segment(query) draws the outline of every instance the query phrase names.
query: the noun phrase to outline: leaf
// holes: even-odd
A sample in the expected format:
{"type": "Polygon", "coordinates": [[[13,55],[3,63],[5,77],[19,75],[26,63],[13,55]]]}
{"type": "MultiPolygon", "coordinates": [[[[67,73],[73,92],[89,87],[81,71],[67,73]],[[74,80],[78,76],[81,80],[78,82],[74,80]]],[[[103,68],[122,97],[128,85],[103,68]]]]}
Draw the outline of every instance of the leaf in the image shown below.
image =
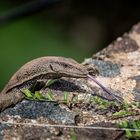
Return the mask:
{"type": "Polygon", "coordinates": [[[136,136],[140,138],[140,126],[139,125],[140,121],[136,121],[132,122],[132,125],[134,129],[139,129],[139,131],[136,131],[136,136]]]}
{"type": "Polygon", "coordinates": [[[131,138],[133,138],[133,135],[131,131],[130,130],[126,130],[126,137],[130,139],[131,138]]]}
{"type": "MultiPolygon", "coordinates": [[[[130,126],[129,127],[129,122],[127,121],[123,121],[120,123],[120,127],[123,128],[129,128],[130,126]]],[[[132,138],[132,136],[133,136],[131,131],[129,130],[125,130],[126,136],[128,138],[132,138]]]]}
{"type": "Polygon", "coordinates": [[[137,125],[140,130],[140,121],[137,121],[137,125]]]}
{"type": "Polygon", "coordinates": [[[126,135],[125,136],[129,139],[134,138],[132,139],[139,138],[140,138],[140,128],[139,130],[140,126],[140,121],[133,121],[129,122],[127,121],[123,121],[120,123],[120,127],[123,128],[128,128],[136,130],[135,129],[137,130],[135,131],[125,130],[126,135]]]}
{"type": "Polygon", "coordinates": [[[33,98],[33,95],[29,89],[24,89],[26,90],[21,90],[27,98],[33,98]]]}
{"type": "Polygon", "coordinates": [[[59,79],[50,79],[46,82],[46,86],[49,86],[58,80],[59,79]]]}
{"type": "Polygon", "coordinates": [[[39,100],[45,100],[45,97],[43,96],[42,95],[39,91],[35,91],[34,97],[38,99],[39,100]]]}
{"type": "Polygon", "coordinates": [[[138,127],[136,121],[133,121],[132,124],[133,128],[137,129],[138,127]]]}
{"type": "Polygon", "coordinates": [[[121,127],[124,128],[128,128],[129,126],[129,125],[128,121],[124,121],[120,123],[121,127]]]}
{"type": "Polygon", "coordinates": [[[136,131],[136,135],[139,139],[140,137],[140,130],[138,131],[136,131]]]}
{"type": "Polygon", "coordinates": [[[51,101],[54,101],[53,95],[51,91],[47,92],[49,93],[46,93],[47,98],[51,101]]]}
{"type": "Polygon", "coordinates": [[[75,132],[73,131],[71,135],[71,140],[77,140],[77,137],[75,132]]]}
{"type": "Polygon", "coordinates": [[[120,112],[116,112],[112,115],[116,116],[120,116],[133,115],[135,113],[128,111],[118,111],[120,112]]]}
{"type": "Polygon", "coordinates": [[[66,102],[67,104],[68,100],[68,93],[66,92],[65,91],[63,96],[64,102],[66,102]]]}

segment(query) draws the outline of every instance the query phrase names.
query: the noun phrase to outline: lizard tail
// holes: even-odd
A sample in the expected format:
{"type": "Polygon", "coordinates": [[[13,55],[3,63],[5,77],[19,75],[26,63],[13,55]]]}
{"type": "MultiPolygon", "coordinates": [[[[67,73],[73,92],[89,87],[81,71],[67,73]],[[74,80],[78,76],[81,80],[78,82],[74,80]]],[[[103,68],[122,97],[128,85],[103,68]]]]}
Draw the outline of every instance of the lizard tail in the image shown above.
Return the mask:
{"type": "Polygon", "coordinates": [[[11,92],[10,94],[10,92],[7,94],[1,94],[0,92],[0,112],[1,112],[7,108],[8,107],[13,106],[19,102],[24,98],[24,95],[22,93],[16,92],[11,92]]]}

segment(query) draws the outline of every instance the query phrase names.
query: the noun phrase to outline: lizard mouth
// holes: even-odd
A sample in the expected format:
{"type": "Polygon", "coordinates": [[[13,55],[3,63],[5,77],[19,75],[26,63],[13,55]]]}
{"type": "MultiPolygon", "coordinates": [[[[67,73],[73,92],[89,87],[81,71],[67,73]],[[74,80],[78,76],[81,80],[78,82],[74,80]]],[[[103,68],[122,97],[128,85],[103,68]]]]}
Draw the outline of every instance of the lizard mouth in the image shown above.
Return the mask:
{"type": "Polygon", "coordinates": [[[81,73],[77,73],[67,72],[68,73],[63,73],[62,75],[64,78],[64,74],[66,78],[67,77],[78,78],[86,78],[88,73],[82,74],[84,73],[79,74],[81,73]]]}

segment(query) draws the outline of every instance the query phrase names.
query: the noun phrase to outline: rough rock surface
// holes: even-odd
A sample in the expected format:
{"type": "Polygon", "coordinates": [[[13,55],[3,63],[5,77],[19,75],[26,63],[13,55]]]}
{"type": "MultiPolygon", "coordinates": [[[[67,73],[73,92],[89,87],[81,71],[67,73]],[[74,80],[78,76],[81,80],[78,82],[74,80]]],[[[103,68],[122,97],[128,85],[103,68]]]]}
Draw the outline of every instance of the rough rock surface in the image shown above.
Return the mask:
{"type": "MultiPolygon", "coordinates": [[[[79,79],[61,78],[54,83],[48,87],[42,90],[41,93],[44,94],[50,90],[54,95],[55,99],[59,100],[63,100],[64,91],[68,93],[69,102],[76,96],[78,100],[75,104],[69,103],[70,104],[51,102],[45,102],[25,100],[18,104],[14,107],[9,108],[4,111],[0,113],[0,139],[8,140],[23,139],[37,139],[44,140],[48,138],[56,140],[56,139],[69,140],[67,139],[96,140],[121,139],[125,139],[124,132],[122,131],[116,131],[113,129],[107,129],[108,128],[118,128],[118,122],[125,120],[140,120],[140,108],[132,108],[133,113],[136,112],[135,115],[130,114],[125,116],[118,117],[114,117],[113,113],[122,109],[123,111],[122,104],[114,107],[113,105],[105,108],[99,105],[88,100],[92,97],[99,96],[108,103],[115,100],[108,95],[92,81],[88,79],[79,79]],[[78,128],[71,128],[61,125],[74,126],[78,126],[78,128]],[[83,128],[88,125],[91,128],[83,128]],[[101,130],[101,127],[106,128],[101,130]],[[99,127],[94,129],[93,127],[99,127]]],[[[140,23],[139,23],[133,27],[130,32],[125,34],[112,43],[106,48],[96,54],[93,55],[92,58],[87,59],[83,62],[91,65],[94,64],[98,68],[99,72],[98,80],[113,93],[117,96],[122,98],[124,103],[125,102],[132,104],[140,101],[140,35],[140,23]]]]}

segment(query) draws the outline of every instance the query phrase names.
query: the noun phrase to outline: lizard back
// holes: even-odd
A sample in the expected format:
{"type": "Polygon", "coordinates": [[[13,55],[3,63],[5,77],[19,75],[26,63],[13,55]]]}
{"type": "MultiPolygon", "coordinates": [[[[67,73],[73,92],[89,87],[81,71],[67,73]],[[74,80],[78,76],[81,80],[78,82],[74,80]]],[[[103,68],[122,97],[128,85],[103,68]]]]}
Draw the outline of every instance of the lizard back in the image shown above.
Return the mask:
{"type": "MultiPolygon", "coordinates": [[[[43,75],[47,75],[48,74],[53,76],[57,76],[57,75],[50,67],[53,63],[58,64],[64,65],[62,70],[60,68],[60,73],[66,73],[62,71],[64,71],[68,72],[68,76],[69,74],[71,78],[72,76],[71,72],[72,73],[74,78],[74,73],[75,73],[73,69],[69,71],[64,69],[68,63],[69,67],[73,67],[77,70],[77,75],[82,78],[83,76],[84,78],[87,73],[87,71],[85,67],[81,64],[80,64],[74,60],[70,58],[59,57],[51,56],[47,56],[45,57],[41,57],[28,62],[19,69],[11,78],[7,84],[2,91],[2,92],[6,92],[5,93],[10,90],[17,86],[22,84],[27,81],[31,80],[39,76],[43,75]]],[[[70,69],[72,68],[68,68],[70,69]]],[[[59,71],[59,68],[58,69],[59,71]]],[[[63,77],[63,74],[62,75],[63,77]]]]}

